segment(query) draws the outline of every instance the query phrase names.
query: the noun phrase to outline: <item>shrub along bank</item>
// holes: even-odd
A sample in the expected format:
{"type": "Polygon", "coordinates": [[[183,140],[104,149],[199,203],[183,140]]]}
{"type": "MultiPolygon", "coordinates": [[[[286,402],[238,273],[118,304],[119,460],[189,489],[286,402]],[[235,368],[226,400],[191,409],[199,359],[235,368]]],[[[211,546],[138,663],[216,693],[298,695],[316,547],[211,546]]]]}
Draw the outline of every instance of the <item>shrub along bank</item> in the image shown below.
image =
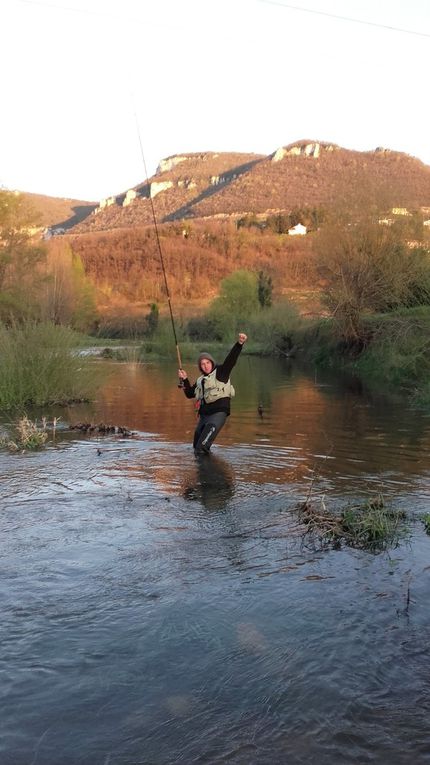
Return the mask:
{"type": "Polygon", "coordinates": [[[328,367],[345,367],[356,371],[368,380],[383,383],[393,388],[401,389],[413,397],[417,403],[430,405],[430,306],[419,306],[412,308],[402,308],[386,314],[375,314],[362,317],[360,337],[354,340],[339,337],[338,328],[334,319],[326,319],[304,324],[294,336],[301,357],[315,364],[328,367]]]}
{"type": "MultiPolygon", "coordinates": [[[[384,263],[387,279],[380,274],[375,277],[373,260],[368,274],[360,259],[357,264],[349,263],[348,269],[349,286],[347,291],[338,297],[331,318],[304,319],[287,299],[280,299],[272,303],[271,283],[262,271],[258,276],[246,271],[235,272],[221,282],[219,296],[209,304],[204,314],[175,324],[183,360],[193,358],[198,350],[218,351],[220,345],[227,348],[237,332],[243,329],[250,336],[245,352],[266,355],[294,356],[321,366],[344,367],[355,370],[368,379],[402,389],[422,403],[430,402],[430,306],[424,302],[429,294],[427,266],[424,270],[424,254],[416,255],[408,260],[409,276],[403,278],[402,299],[398,296],[393,307],[386,295],[393,292],[388,266],[384,263]],[[425,276],[418,291],[418,273],[425,276]],[[374,281],[378,281],[377,300],[375,292],[374,281]],[[366,290],[362,287],[366,271],[366,290]],[[384,311],[374,309],[379,305],[384,306],[384,311]],[[403,298],[409,305],[402,305],[403,298]]],[[[172,327],[169,317],[157,318],[143,339],[141,358],[171,356],[174,351],[172,327]]],[[[338,272],[333,270],[331,300],[337,288],[338,272]]],[[[381,243],[386,247],[385,236],[381,243]]],[[[345,289],[345,277],[342,282],[345,289]]]]}
{"type": "Polygon", "coordinates": [[[0,410],[22,409],[30,405],[63,404],[73,401],[88,399],[94,392],[97,382],[97,372],[90,360],[77,354],[80,337],[72,330],[49,323],[38,323],[30,321],[8,327],[0,323],[0,356],[2,360],[0,367],[0,410]]]}
{"type": "MultiPolygon", "coordinates": [[[[219,356],[220,347],[227,348],[234,339],[236,331],[243,329],[250,337],[244,352],[260,355],[291,357],[322,367],[346,368],[357,373],[371,383],[384,385],[407,393],[419,404],[430,405],[430,306],[403,308],[384,314],[368,314],[361,319],[359,338],[347,338],[340,333],[336,318],[326,318],[307,320],[299,317],[293,306],[286,301],[238,318],[230,315],[230,325],[226,320],[221,327],[210,314],[190,319],[186,323],[179,322],[176,330],[183,360],[193,359],[202,348],[219,356]]],[[[140,355],[141,361],[153,357],[170,357],[175,353],[170,319],[162,318],[152,338],[143,342],[140,355]]]]}

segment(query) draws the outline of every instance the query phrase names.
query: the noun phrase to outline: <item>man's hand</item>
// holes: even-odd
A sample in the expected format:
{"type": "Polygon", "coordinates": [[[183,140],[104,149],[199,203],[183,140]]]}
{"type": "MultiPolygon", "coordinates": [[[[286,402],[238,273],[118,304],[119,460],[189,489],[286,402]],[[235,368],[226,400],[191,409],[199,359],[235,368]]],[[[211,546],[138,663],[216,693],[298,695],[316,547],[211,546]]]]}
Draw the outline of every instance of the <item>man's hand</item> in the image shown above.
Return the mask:
{"type": "Polygon", "coordinates": [[[178,377],[182,380],[188,379],[187,378],[188,376],[184,369],[179,369],[178,372],[178,377]]]}
{"type": "Polygon", "coordinates": [[[247,335],[244,333],[239,333],[238,337],[238,341],[240,345],[243,345],[247,340],[247,335]]]}

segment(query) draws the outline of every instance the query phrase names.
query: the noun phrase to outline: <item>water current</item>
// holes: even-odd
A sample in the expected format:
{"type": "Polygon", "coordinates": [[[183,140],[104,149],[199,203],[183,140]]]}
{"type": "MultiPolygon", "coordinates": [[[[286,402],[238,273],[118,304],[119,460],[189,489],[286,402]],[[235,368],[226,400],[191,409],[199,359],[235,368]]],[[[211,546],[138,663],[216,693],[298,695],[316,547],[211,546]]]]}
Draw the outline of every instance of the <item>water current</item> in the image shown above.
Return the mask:
{"type": "Polygon", "coordinates": [[[62,417],[54,437],[42,452],[0,455],[0,589],[1,765],[222,765],[321,765],[375,764],[422,765],[430,762],[430,540],[419,517],[430,510],[430,416],[400,400],[367,391],[358,380],[301,371],[292,362],[242,357],[232,377],[237,391],[231,416],[207,459],[195,459],[190,444],[195,423],[194,407],[177,388],[172,364],[135,365],[104,362],[105,382],[96,402],[43,413],[62,417]],[[408,534],[396,548],[377,554],[349,548],[321,549],[304,535],[295,508],[307,496],[333,509],[382,494],[386,502],[408,514],[408,534]],[[132,438],[90,435],[67,427],[76,422],[111,422],[134,430],[132,438]]]}

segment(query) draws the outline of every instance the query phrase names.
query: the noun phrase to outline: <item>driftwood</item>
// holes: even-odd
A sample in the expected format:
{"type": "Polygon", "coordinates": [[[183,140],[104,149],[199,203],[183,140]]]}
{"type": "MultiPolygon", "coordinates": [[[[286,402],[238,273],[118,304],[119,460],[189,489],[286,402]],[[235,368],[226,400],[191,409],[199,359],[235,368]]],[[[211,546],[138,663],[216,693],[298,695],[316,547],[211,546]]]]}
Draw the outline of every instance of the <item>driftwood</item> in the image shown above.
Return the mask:
{"type": "Polygon", "coordinates": [[[127,428],[122,426],[118,426],[111,424],[101,423],[97,424],[78,422],[70,425],[70,430],[79,430],[82,432],[92,435],[109,435],[113,434],[130,437],[136,434],[127,428]]]}

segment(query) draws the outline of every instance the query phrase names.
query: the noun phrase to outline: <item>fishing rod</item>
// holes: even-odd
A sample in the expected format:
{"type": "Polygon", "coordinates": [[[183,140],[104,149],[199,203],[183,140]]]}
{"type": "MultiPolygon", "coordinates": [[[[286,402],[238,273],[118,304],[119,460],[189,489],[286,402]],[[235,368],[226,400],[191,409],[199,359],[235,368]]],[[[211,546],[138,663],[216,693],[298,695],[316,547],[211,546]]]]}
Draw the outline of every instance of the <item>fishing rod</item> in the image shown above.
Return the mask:
{"type": "MultiPolygon", "coordinates": [[[[149,196],[155,233],[158,251],[160,259],[168,303],[170,317],[175,344],[179,369],[182,369],[182,363],[174,319],[168,282],[161,245],[157,220],[152,196],[150,192],[149,179],[143,147],[137,114],[135,110],[135,117],[139,143],[146,180],[149,188],[149,196]]],[[[178,387],[182,388],[184,385],[183,381],[180,377],[178,387]]]]}

